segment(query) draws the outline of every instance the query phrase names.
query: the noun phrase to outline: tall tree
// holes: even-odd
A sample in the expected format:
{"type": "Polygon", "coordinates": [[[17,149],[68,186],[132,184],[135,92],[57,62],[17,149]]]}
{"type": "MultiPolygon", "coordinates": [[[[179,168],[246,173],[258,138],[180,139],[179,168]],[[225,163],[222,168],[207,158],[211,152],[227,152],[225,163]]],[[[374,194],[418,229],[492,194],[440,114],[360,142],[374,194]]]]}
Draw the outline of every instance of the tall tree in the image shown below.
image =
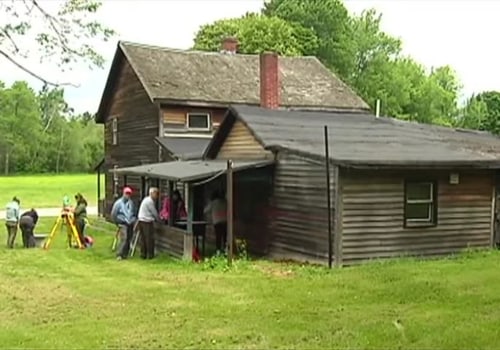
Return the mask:
{"type": "Polygon", "coordinates": [[[52,62],[57,64],[61,70],[71,69],[78,62],[84,62],[92,66],[102,67],[104,59],[93,47],[96,40],[107,40],[115,33],[95,20],[95,15],[101,5],[100,1],[90,0],[66,0],[62,2],[43,2],[36,0],[1,0],[0,5],[0,11],[9,21],[0,24],[0,55],[19,68],[48,85],[59,85],[59,82],[55,82],[33,67],[29,67],[24,61],[27,57],[40,57],[41,62],[52,62]],[[38,52],[30,52],[26,47],[36,47],[38,52]]]}
{"type": "Polygon", "coordinates": [[[268,17],[261,15],[250,13],[239,18],[219,20],[213,23],[202,26],[195,36],[194,43],[194,49],[206,51],[219,51],[222,38],[229,36],[236,36],[240,41],[239,49],[239,53],[253,54],[265,51],[273,51],[286,56],[309,55],[314,53],[317,49],[317,39],[312,31],[299,26],[295,26],[277,17],[268,17]]]}
{"type": "Polygon", "coordinates": [[[318,57],[326,66],[334,71],[343,79],[348,80],[354,68],[355,47],[353,46],[352,31],[350,23],[350,17],[348,11],[340,0],[323,0],[319,1],[301,0],[272,0],[264,4],[263,14],[270,16],[276,16],[288,22],[306,29],[312,29],[318,39],[317,51],[311,53],[318,57]]]}

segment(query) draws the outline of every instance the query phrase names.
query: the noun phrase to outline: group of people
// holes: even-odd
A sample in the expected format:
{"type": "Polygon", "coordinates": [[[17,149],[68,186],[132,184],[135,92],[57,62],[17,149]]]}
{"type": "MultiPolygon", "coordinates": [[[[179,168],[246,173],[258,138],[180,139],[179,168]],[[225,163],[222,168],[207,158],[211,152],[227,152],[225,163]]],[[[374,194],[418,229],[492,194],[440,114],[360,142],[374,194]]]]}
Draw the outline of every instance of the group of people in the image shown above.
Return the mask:
{"type": "MultiPolygon", "coordinates": [[[[11,249],[14,248],[15,241],[17,234],[19,228],[22,234],[23,248],[34,248],[36,244],[34,233],[39,217],[37,211],[33,208],[21,214],[20,203],[19,198],[15,197],[6,206],[5,222],[7,231],[7,247],[11,249]]],[[[76,206],[72,208],[68,195],[63,198],[63,212],[69,212],[73,213],[73,218],[80,242],[85,246],[92,244],[92,238],[85,236],[84,231],[87,218],[87,201],[81,193],[77,193],[74,197],[76,201],[76,206]]]]}
{"type": "Polygon", "coordinates": [[[16,196],[6,205],[5,223],[7,231],[7,247],[13,250],[18,229],[20,229],[22,234],[23,248],[32,248],[36,246],[34,235],[34,229],[38,221],[38,215],[35,209],[33,208],[21,214],[20,201],[16,196]]]}
{"type": "MultiPolygon", "coordinates": [[[[167,196],[164,200],[160,211],[157,210],[156,203],[160,195],[159,189],[155,187],[149,188],[149,195],[144,198],[140,204],[137,216],[131,196],[133,191],[130,187],[124,187],[121,198],[117,199],[114,204],[111,211],[111,218],[118,227],[118,245],[116,258],[119,260],[126,259],[128,255],[134,231],[139,229],[140,239],[140,255],[142,259],[152,259],[155,255],[155,232],[154,223],[168,223],[171,215],[174,224],[178,221],[187,218],[187,214],[185,204],[179,191],[175,190],[172,195],[172,202],[167,196]]],[[[216,239],[216,247],[217,251],[222,251],[226,248],[227,225],[227,206],[226,201],[221,192],[213,192],[209,202],[204,209],[204,213],[209,219],[214,228],[216,239]]]]}

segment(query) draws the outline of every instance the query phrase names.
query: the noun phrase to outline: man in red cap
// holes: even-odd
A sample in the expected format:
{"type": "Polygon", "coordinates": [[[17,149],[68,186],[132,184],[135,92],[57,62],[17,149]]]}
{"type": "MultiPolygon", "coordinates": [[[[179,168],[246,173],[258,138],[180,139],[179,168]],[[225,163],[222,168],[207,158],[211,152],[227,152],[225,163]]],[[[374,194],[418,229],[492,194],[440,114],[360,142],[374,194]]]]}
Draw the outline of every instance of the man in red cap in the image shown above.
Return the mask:
{"type": "Polygon", "coordinates": [[[129,187],[123,187],[123,196],[114,203],[111,213],[111,219],[119,226],[119,240],[117,252],[117,260],[127,259],[131,241],[133,234],[133,229],[136,219],[134,204],[130,197],[132,193],[132,189],[129,187]]]}

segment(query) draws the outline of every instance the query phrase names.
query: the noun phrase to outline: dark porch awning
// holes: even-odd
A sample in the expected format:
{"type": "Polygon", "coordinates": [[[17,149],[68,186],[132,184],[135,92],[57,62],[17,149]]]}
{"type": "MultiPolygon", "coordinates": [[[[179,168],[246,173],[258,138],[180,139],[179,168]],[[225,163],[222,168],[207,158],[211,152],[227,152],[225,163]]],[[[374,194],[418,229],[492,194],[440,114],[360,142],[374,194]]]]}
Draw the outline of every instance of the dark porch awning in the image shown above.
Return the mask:
{"type": "MultiPolygon", "coordinates": [[[[227,168],[227,161],[217,160],[187,160],[185,161],[176,161],[143,165],[112,170],[118,174],[125,175],[131,175],[162,179],[173,181],[189,182],[198,180],[225,173],[227,168]]],[[[264,167],[270,165],[275,161],[267,160],[259,160],[255,161],[233,161],[233,171],[237,172],[241,170],[264,167]]]]}

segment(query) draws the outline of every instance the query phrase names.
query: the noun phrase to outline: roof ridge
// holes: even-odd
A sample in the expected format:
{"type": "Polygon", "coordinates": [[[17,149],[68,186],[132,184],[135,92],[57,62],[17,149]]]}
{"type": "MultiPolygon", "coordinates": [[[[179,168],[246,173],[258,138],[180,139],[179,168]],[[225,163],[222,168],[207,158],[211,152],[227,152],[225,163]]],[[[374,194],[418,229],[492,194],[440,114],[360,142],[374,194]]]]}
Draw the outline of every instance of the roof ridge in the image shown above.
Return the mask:
{"type": "MultiPolygon", "coordinates": [[[[258,54],[253,54],[239,53],[232,55],[224,54],[220,52],[189,49],[182,49],[156,45],[139,43],[129,41],[121,40],[117,42],[119,46],[125,45],[126,46],[131,46],[138,47],[146,49],[151,49],[183,54],[188,54],[211,55],[221,55],[229,57],[258,57],[258,54]]],[[[317,60],[319,64],[320,62],[317,57],[311,55],[303,56],[281,56],[280,54],[279,59],[309,59],[317,60]]]]}

